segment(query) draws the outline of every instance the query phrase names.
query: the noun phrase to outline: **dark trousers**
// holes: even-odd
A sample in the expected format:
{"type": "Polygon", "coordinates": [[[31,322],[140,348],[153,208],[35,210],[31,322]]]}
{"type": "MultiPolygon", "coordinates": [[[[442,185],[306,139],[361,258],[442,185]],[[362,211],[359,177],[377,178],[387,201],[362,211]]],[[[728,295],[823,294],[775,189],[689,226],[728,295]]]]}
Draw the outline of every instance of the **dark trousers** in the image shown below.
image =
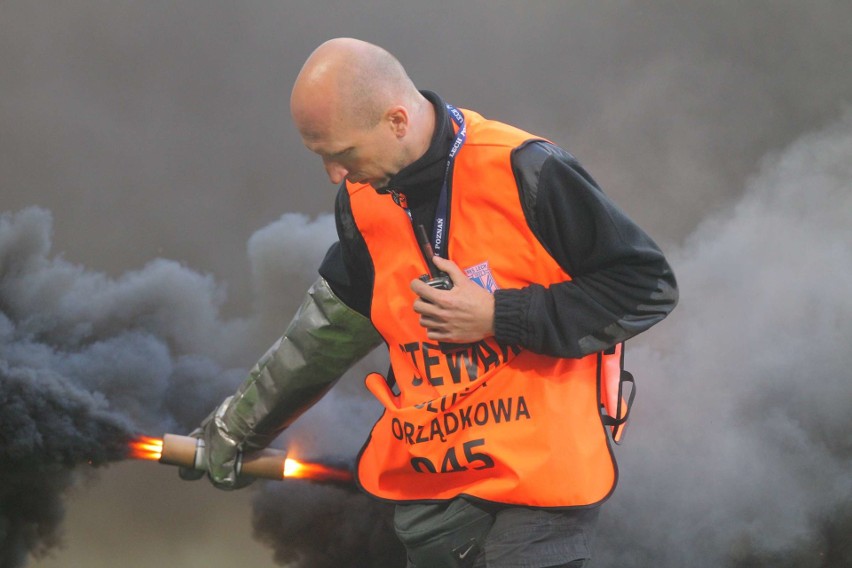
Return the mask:
{"type": "Polygon", "coordinates": [[[591,556],[592,543],[597,523],[599,508],[561,510],[553,511],[473,502],[459,498],[448,503],[432,504],[397,505],[395,517],[395,527],[398,535],[408,552],[408,568],[581,568],[591,556]]]}

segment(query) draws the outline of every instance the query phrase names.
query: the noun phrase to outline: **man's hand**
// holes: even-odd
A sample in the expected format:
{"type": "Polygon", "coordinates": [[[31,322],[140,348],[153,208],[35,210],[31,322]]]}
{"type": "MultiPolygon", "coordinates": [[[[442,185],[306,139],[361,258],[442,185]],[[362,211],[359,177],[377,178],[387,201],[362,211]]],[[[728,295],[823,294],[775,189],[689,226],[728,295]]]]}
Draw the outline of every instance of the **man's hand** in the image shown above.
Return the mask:
{"type": "MultiPolygon", "coordinates": [[[[238,442],[228,435],[228,430],[224,420],[225,413],[232,401],[232,397],[228,397],[202,422],[201,426],[189,435],[203,440],[205,448],[206,469],[208,478],[217,488],[225,490],[239,489],[248,485],[253,482],[253,478],[238,475],[236,469],[239,456],[238,442]]],[[[179,473],[180,477],[185,480],[196,480],[203,476],[205,472],[193,469],[180,468],[179,473]]]]}
{"type": "Polygon", "coordinates": [[[444,342],[461,343],[472,343],[493,335],[494,315],[494,300],[493,295],[469,279],[453,261],[436,256],[432,258],[438,269],[448,274],[453,283],[452,290],[441,290],[435,289],[418,279],[412,281],[411,288],[419,297],[413,304],[414,311],[420,315],[420,325],[427,329],[427,336],[431,339],[444,342]]]}

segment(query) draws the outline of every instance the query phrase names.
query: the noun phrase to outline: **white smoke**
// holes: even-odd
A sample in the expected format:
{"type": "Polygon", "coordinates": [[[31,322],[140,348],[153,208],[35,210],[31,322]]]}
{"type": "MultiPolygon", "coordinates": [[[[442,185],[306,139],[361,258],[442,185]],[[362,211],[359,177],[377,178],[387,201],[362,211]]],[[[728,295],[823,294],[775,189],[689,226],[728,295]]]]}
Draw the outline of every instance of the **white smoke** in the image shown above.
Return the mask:
{"type": "Polygon", "coordinates": [[[834,125],[803,137],[780,154],[766,158],[736,207],[703,223],[680,251],[671,256],[681,291],[681,303],[670,318],[628,350],[628,362],[639,382],[638,402],[625,445],[617,450],[622,472],[619,490],[605,510],[596,566],[646,567],[759,566],[852,566],[848,535],[852,533],[852,419],[852,351],[848,348],[852,334],[852,111],[834,125]]]}

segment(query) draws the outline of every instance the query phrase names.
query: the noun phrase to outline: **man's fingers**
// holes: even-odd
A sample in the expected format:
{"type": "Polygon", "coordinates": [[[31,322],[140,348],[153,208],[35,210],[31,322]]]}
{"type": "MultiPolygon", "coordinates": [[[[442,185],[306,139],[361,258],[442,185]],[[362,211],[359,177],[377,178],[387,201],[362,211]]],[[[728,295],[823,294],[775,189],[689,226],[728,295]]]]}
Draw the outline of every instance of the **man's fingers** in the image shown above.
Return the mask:
{"type": "Polygon", "coordinates": [[[456,263],[451,260],[443,258],[439,256],[434,256],[433,261],[436,267],[440,270],[447,273],[450,277],[454,284],[461,282],[466,276],[461,270],[456,263]]]}
{"type": "Polygon", "coordinates": [[[434,330],[445,326],[446,322],[442,319],[431,315],[422,314],[419,319],[419,322],[421,326],[431,330],[434,330]]]}
{"type": "Polygon", "coordinates": [[[438,290],[418,279],[412,281],[410,286],[411,290],[421,298],[415,301],[415,311],[422,313],[422,304],[418,310],[418,302],[436,305],[441,298],[441,294],[446,293],[446,290],[438,290]]]}
{"type": "Polygon", "coordinates": [[[426,297],[426,296],[435,291],[427,284],[419,279],[415,279],[411,281],[410,287],[413,292],[422,298],[426,297]]]}

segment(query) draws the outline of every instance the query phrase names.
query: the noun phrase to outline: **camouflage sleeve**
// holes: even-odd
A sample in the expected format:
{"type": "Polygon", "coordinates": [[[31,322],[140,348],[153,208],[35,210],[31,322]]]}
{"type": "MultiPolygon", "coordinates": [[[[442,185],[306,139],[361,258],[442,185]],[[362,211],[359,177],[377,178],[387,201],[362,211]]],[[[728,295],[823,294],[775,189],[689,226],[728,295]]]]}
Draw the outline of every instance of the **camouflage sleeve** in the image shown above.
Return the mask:
{"type": "Polygon", "coordinates": [[[209,477],[218,486],[233,487],[236,483],[235,465],[238,451],[252,451],[265,447],[283,430],[324,395],[346,370],[380,344],[381,338],[368,319],[348,307],[334,294],[326,281],[321,277],[310,288],[302,304],[283,336],[261,357],[237,392],[220,406],[203,426],[209,477]]]}

